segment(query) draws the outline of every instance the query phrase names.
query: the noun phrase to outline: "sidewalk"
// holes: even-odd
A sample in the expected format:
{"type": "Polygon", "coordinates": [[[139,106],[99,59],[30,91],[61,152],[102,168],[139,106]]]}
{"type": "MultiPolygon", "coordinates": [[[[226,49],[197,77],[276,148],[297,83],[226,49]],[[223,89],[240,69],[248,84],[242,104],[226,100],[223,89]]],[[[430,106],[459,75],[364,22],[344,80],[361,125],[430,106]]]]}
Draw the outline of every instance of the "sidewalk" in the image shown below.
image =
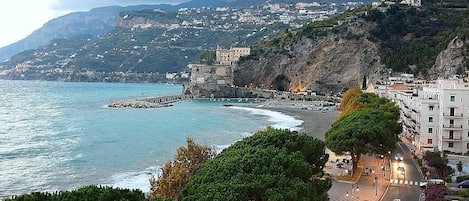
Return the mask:
{"type": "Polygon", "coordinates": [[[337,158],[334,156],[330,157],[334,160],[330,160],[326,165],[325,171],[330,174],[333,178],[332,186],[328,193],[329,197],[331,201],[348,201],[352,200],[357,201],[379,201],[383,196],[387,190],[388,186],[389,186],[390,174],[389,170],[384,171],[380,169],[383,161],[373,156],[363,155],[362,154],[363,166],[361,170],[363,170],[367,167],[375,171],[367,176],[364,170],[355,182],[345,181],[341,181],[334,178],[343,175],[346,171],[344,170],[350,167],[345,165],[344,168],[337,168],[334,162],[337,158]]]}

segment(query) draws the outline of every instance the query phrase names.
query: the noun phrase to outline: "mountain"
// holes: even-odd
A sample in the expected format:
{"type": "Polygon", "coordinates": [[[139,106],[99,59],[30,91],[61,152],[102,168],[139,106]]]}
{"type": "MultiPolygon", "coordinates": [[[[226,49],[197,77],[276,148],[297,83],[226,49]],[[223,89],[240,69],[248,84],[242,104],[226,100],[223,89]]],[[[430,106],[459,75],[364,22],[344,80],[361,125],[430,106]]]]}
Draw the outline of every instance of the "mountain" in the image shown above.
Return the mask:
{"type": "MultiPolygon", "coordinates": [[[[185,8],[172,12],[159,9],[151,9],[120,12],[117,21],[117,27],[109,32],[95,37],[83,35],[67,39],[57,39],[48,45],[38,49],[26,51],[11,57],[10,61],[0,63],[0,77],[6,79],[34,79],[76,81],[106,81],[117,75],[125,77],[124,81],[129,81],[129,72],[138,76],[185,71],[187,64],[199,62],[199,55],[205,51],[213,51],[218,44],[223,47],[238,46],[251,47],[251,56],[242,57],[234,72],[234,84],[238,86],[253,86],[272,89],[298,91],[309,90],[323,93],[338,92],[361,83],[365,80],[372,84],[384,83],[387,77],[402,73],[412,73],[421,78],[449,77],[462,74],[469,69],[468,52],[469,15],[466,0],[446,1],[429,2],[417,7],[392,3],[360,6],[360,3],[323,4],[312,6],[310,13],[327,13],[329,18],[319,15],[301,15],[294,5],[286,4],[278,5],[268,4],[246,8],[185,8]],[[317,22],[316,17],[325,17],[317,22]]],[[[155,80],[139,78],[131,80],[150,81],[155,80]]]]}
{"type": "Polygon", "coordinates": [[[412,73],[421,78],[434,79],[440,77],[448,78],[457,75],[463,75],[469,68],[469,13],[467,9],[467,4],[455,4],[451,6],[437,2],[427,4],[417,8],[405,5],[381,5],[375,8],[369,6],[349,11],[329,20],[313,23],[299,29],[286,31],[280,36],[263,40],[252,50],[250,56],[242,59],[234,74],[234,81],[236,86],[249,86],[289,91],[308,90],[324,93],[339,92],[350,87],[360,85],[365,78],[373,84],[385,83],[387,77],[402,73],[412,73]]]}
{"type": "Polygon", "coordinates": [[[227,1],[225,0],[195,0],[177,5],[162,4],[156,5],[143,5],[120,7],[122,6],[113,6],[97,8],[91,10],[87,12],[76,12],[65,15],[49,21],[40,28],[25,38],[10,45],[0,48],[0,61],[3,61],[16,54],[25,50],[35,49],[41,46],[46,45],[53,39],[63,39],[70,38],[81,35],[89,35],[93,37],[102,34],[106,33],[113,29],[116,25],[116,20],[120,12],[125,11],[138,10],[153,9],[157,8],[170,11],[175,11],[180,8],[213,7],[226,5],[227,1]]]}
{"type": "Polygon", "coordinates": [[[186,68],[189,63],[198,63],[200,52],[214,50],[218,45],[223,47],[238,46],[248,46],[256,44],[260,39],[273,37],[287,28],[299,27],[311,20],[324,19],[346,9],[350,5],[318,5],[308,8],[312,14],[305,15],[298,11],[294,5],[277,5],[267,4],[263,6],[254,6],[247,8],[223,8],[213,9],[208,7],[196,8],[182,8],[174,12],[157,8],[140,10],[121,11],[116,18],[116,27],[108,32],[94,37],[88,34],[71,37],[64,39],[54,39],[49,44],[36,49],[25,51],[13,56],[7,61],[0,64],[0,76],[5,79],[34,79],[84,81],[87,75],[91,79],[86,81],[106,80],[117,72],[156,73],[178,72],[186,68]]]}

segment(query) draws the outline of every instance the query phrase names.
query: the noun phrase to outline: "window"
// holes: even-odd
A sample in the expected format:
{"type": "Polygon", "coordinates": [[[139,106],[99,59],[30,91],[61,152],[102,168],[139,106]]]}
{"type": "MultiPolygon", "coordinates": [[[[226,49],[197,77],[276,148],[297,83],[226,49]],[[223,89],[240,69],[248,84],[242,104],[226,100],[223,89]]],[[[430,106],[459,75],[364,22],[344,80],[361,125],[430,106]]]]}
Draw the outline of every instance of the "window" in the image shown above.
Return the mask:
{"type": "Polygon", "coordinates": [[[455,115],[454,110],[455,112],[455,108],[450,108],[450,116],[454,116],[455,115]]]}
{"type": "Polygon", "coordinates": [[[448,145],[449,148],[453,148],[454,147],[454,143],[453,142],[449,142],[448,145]]]}
{"type": "Polygon", "coordinates": [[[427,143],[430,144],[432,144],[432,139],[427,139],[427,143]]]}
{"type": "Polygon", "coordinates": [[[469,143],[467,143],[466,146],[467,149],[469,149],[469,143]]]}
{"type": "Polygon", "coordinates": [[[433,128],[428,128],[428,133],[433,133],[433,128]]]}
{"type": "Polygon", "coordinates": [[[449,139],[454,139],[454,132],[455,131],[451,130],[449,132],[449,139]]]}
{"type": "Polygon", "coordinates": [[[453,95],[451,96],[450,97],[450,101],[453,102],[455,101],[455,96],[453,95]]]}
{"type": "Polygon", "coordinates": [[[433,111],[434,107],[435,106],[429,106],[429,111],[433,111]]]}
{"type": "Polygon", "coordinates": [[[432,121],[433,123],[433,117],[429,117],[428,121],[431,123],[432,121]]]}

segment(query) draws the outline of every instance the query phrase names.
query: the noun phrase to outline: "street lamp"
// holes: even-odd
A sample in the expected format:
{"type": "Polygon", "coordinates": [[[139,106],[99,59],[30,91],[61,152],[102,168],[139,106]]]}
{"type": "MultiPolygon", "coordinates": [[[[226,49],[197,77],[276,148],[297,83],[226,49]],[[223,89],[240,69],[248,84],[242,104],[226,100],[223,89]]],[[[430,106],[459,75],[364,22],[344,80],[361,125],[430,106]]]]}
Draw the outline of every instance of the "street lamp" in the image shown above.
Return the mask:
{"type": "Polygon", "coordinates": [[[377,188],[378,182],[377,177],[376,175],[374,179],[375,189],[375,194],[377,197],[377,188]]]}

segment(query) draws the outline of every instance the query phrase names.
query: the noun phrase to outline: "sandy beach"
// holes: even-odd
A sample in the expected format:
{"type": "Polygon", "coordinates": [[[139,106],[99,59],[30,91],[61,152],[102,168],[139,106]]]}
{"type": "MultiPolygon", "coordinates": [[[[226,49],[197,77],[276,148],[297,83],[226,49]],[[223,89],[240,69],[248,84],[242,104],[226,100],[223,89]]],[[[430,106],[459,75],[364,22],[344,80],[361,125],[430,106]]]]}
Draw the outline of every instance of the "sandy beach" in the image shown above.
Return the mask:
{"type": "Polygon", "coordinates": [[[324,136],[326,131],[330,128],[334,120],[339,113],[339,111],[330,111],[324,112],[320,111],[306,110],[300,108],[280,107],[267,107],[258,109],[266,109],[280,112],[287,115],[292,116],[298,119],[303,120],[303,124],[301,125],[302,129],[300,132],[302,132],[322,140],[326,139],[324,136]]]}
{"type": "Polygon", "coordinates": [[[303,120],[303,124],[301,126],[302,130],[300,132],[310,135],[319,139],[324,140],[324,135],[329,128],[330,128],[332,123],[336,117],[339,113],[339,111],[329,111],[325,112],[309,110],[304,110],[300,108],[278,107],[274,107],[270,108],[261,108],[266,109],[283,113],[284,114],[295,117],[297,119],[303,120]]]}
{"type": "Polygon", "coordinates": [[[303,102],[288,101],[288,102],[269,101],[268,103],[256,104],[249,105],[243,104],[238,105],[240,106],[249,107],[258,109],[262,109],[280,112],[286,115],[291,116],[303,121],[300,132],[305,133],[308,135],[315,137],[324,141],[325,139],[325,133],[331,126],[336,117],[340,112],[336,110],[329,110],[325,111],[306,109],[302,109],[303,102]]]}

